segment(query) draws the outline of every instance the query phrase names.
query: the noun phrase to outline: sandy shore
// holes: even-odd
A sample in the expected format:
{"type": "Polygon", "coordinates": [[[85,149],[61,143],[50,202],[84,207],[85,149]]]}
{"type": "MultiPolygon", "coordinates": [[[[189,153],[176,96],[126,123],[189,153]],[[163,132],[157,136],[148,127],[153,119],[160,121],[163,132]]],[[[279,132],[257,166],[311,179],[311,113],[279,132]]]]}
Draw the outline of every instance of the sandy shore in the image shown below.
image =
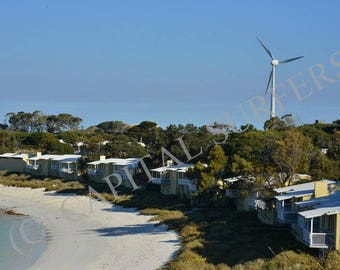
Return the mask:
{"type": "Polygon", "coordinates": [[[11,208],[17,212],[29,215],[46,227],[51,237],[44,252],[30,270],[73,270],[80,269],[84,270],[109,269],[157,269],[163,265],[179,250],[180,246],[177,234],[172,231],[167,231],[165,226],[156,226],[148,221],[151,217],[141,215],[135,210],[127,209],[83,196],[67,195],[58,195],[52,192],[45,192],[41,189],[6,187],[0,185],[0,208],[11,208]]]}

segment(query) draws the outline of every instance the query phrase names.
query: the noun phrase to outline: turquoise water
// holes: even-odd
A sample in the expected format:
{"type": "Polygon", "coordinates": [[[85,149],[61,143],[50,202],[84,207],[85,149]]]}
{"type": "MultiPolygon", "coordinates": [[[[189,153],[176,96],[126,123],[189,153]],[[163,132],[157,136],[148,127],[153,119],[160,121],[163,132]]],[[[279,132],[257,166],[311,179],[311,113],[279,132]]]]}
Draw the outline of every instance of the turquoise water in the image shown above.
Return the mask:
{"type": "Polygon", "coordinates": [[[43,226],[33,220],[32,218],[24,216],[11,216],[0,213],[0,270],[22,270],[26,269],[36,261],[46,246],[46,232],[43,226]]]}

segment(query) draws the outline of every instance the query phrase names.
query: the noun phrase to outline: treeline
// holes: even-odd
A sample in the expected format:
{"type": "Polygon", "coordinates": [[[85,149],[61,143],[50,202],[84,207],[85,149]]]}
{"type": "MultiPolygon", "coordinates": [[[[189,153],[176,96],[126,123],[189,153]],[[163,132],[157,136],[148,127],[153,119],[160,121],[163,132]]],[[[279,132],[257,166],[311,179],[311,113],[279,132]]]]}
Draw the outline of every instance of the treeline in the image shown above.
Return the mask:
{"type": "MultiPolygon", "coordinates": [[[[150,162],[158,166],[161,164],[161,147],[165,147],[172,153],[185,161],[186,157],[177,139],[181,136],[185,135],[185,142],[190,150],[199,152],[201,145],[205,150],[213,144],[213,135],[204,127],[197,127],[191,124],[185,125],[171,125],[165,129],[159,127],[156,122],[144,121],[137,125],[132,126],[119,121],[108,121],[85,129],[79,130],[66,130],[63,128],[55,129],[50,134],[48,129],[36,129],[19,127],[15,128],[11,124],[0,132],[0,152],[29,151],[39,150],[45,153],[59,153],[57,154],[70,153],[73,151],[79,151],[90,159],[97,159],[99,155],[105,155],[108,157],[119,157],[123,158],[132,157],[141,157],[149,153],[152,158],[150,162]]],[[[218,138],[217,134],[214,138],[218,138]]]]}
{"type": "MultiPolygon", "coordinates": [[[[195,168],[190,178],[199,179],[199,191],[202,192],[210,188],[218,186],[218,182],[225,178],[237,177],[243,180],[232,185],[239,190],[239,196],[243,197],[248,195],[249,191],[258,190],[262,196],[270,195],[272,188],[292,184],[294,179],[294,174],[307,174],[311,176],[313,180],[329,179],[340,180],[340,121],[338,120],[330,124],[322,124],[318,123],[297,127],[280,121],[279,128],[273,128],[263,131],[251,129],[246,129],[242,132],[229,133],[227,143],[213,146],[203,159],[197,163],[195,168]],[[209,166],[202,166],[204,162],[209,166]]],[[[273,119],[269,122],[279,122],[281,119],[273,119]]]]}
{"type": "Polygon", "coordinates": [[[11,112],[7,113],[4,117],[8,120],[4,124],[0,124],[0,129],[6,130],[26,132],[44,132],[55,133],[63,131],[73,131],[78,130],[82,120],[80,117],[77,117],[70,114],[63,113],[56,115],[44,115],[41,111],[37,110],[32,113],[22,111],[17,113],[11,112]]]}
{"type": "Polygon", "coordinates": [[[193,177],[201,179],[200,189],[204,189],[215,185],[220,180],[228,177],[241,176],[246,180],[241,183],[256,183],[260,186],[283,185],[291,182],[294,174],[299,173],[312,175],[315,180],[324,178],[340,180],[340,119],[329,123],[318,123],[296,126],[289,115],[282,118],[273,118],[264,124],[264,130],[257,130],[251,125],[243,125],[240,129],[216,123],[210,126],[196,126],[192,124],[180,125],[170,125],[165,128],[161,128],[154,122],[144,121],[137,125],[132,126],[120,121],[109,121],[81,130],[77,129],[82,119],[65,114],[43,117],[43,113],[39,113],[44,120],[41,126],[35,124],[33,116],[28,123],[14,120],[23,113],[13,114],[6,130],[0,131],[0,152],[27,151],[39,150],[45,153],[73,153],[78,150],[87,160],[95,160],[100,155],[125,158],[132,157],[142,157],[148,154],[152,157],[146,160],[151,169],[162,164],[162,148],[167,149],[170,153],[181,161],[199,164],[193,173],[193,177]],[[180,137],[191,156],[198,156],[192,160],[188,160],[188,154],[184,152],[180,137]],[[201,166],[208,163],[208,167],[201,166]],[[52,121],[55,116],[58,120],[52,121]]]}

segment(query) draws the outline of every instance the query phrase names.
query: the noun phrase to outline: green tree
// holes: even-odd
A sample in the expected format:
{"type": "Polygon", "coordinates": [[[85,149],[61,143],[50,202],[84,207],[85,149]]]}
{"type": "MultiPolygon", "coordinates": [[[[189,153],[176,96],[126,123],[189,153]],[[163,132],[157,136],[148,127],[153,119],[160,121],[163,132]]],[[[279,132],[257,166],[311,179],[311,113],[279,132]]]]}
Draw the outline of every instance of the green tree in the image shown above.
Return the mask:
{"type": "Polygon", "coordinates": [[[330,143],[331,137],[331,135],[325,132],[321,129],[317,128],[317,126],[315,125],[304,125],[299,128],[299,129],[303,134],[311,139],[313,144],[314,145],[319,148],[327,148],[330,143]]]}
{"type": "Polygon", "coordinates": [[[26,113],[22,111],[15,113],[11,112],[6,114],[7,119],[8,117],[8,122],[10,125],[10,129],[16,131],[29,132],[30,130],[31,124],[31,120],[32,114],[30,113],[26,113]]]}
{"type": "Polygon", "coordinates": [[[63,131],[75,131],[79,129],[79,126],[82,121],[82,119],[73,115],[65,113],[61,113],[57,115],[51,115],[47,116],[46,121],[47,131],[51,133],[57,133],[63,131]]]}
{"type": "Polygon", "coordinates": [[[294,130],[289,130],[284,133],[284,139],[276,142],[275,149],[273,155],[274,165],[280,175],[281,184],[286,185],[292,182],[292,178],[294,174],[298,171],[300,173],[308,173],[309,169],[311,156],[313,152],[313,146],[310,139],[306,137],[302,134],[294,130]]]}
{"type": "Polygon", "coordinates": [[[123,134],[127,131],[128,127],[129,126],[121,121],[107,121],[101,123],[96,126],[98,129],[100,131],[108,133],[119,134],[123,134]]]}
{"type": "Polygon", "coordinates": [[[61,129],[60,124],[56,115],[48,115],[46,119],[47,132],[48,131],[50,133],[56,133],[61,131],[61,129]]]}
{"type": "Polygon", "coordinates": [[[216,180],[213,175],[212,175],[207,172],[201,172],[200,177],[200,179],[198,189],[199,192],[202,193],[208,189],[209,188],[216,185],[216,180]]]}
{"type": "Polygon", "coordinates": [[[72,154],[75,152],[74,151],[73,147],[67,144],[60,143],[58,139],[54,134],[46,133],[41,133],[41,138],[39,142],[39,148],[43,150],[45,152],[57,154],[72,154]]]}
{"type": "Polygon", "coordinates": [[[8,129],[8,125],[6,124],[0,124],[0,130],[7,130],[8,129]]]}
{"type": "Polygon", "coordinates": [[[0,131],[0,153],[11,152],[15,151],[18,145],[18,141],[15,133],[11,133],[4,131],[0,131]]]}
{"type": "Polygon", "coordinates": [[[209,153],[208,160],[209,163],[208,168],[211,174],[218,176],[222,176],[227,162],[227,158],[225,155],[223,148],[219,145],[214,145],[209,153]]]}
{"type": "Polygon", "coordinates": [[[142,138],[143,142],[148,145],[153,143],[155,139],[155,134],[159,128],[157,125],[157,123],[148,121],[144,121],[137,125],[133,126],[128,129],[128,131],[127,135],[134,138],[138,141],[142,138]]]}
{"type": "MultiPolygon", "coordinates": [[[[76,143],[81,141],[83,136],[81,133],[74,131],[63,131],[65,132],[61,132],[58,134],[58,138],[61,139],[65,142],[71,144],[76,144],[76,143]]],[[[85,135],[86,137],[86,134],[85,135]]]]}
{"type": "Polygon", "coordinates": [[[339,171],[336,161],[329,158],[319,150],[317,150],[313,153],[310,164],[310,173],[312,177],[316,180],[327,179],[338,179],[339,175],[338,171],[339,171]]]}
{"type": "Polygon", "coordinates": [[[145,148],[138,144],[136,140],[128,137],[128,136],[120,134],[120,135],[115,136],[114,139],[104,146],[104,150],[106,155],[111,157],[124,158],[133,158],[133,157],[137,158],[145,156],[147,153],[145,148]]]}
{"type": "Polygon", "coordinates": [[[240,130],[243,132],[256,131],[256,128],[251,124],[245,124],[247,125],[242,125],[240,126],[240,130]]]}
{"type": "Polygon", "coordinates": [[[222,179],[223,175],[227,162],[227,158],[224,152],[222,147],[220,145],[216,145],[214,146],[213,146],[209,153],[208,158],[208,166],[201,171],[199,184],[198,186],[199,192],[203,192],[207,189],[213,186],[217,186],[217,182],[222,179]]]}
{"type": "Polygon", "coordinates": [[[336,131],[331,138],[329,142],[329,148],[327,154],[328,157],[337,161],[340,161],[340,131],[336,131]]]}
{"type": "Polygon", "coordinates": [[[249,176],[253,176],[254,174],[254,168],[253,163],[243,158],[238,155],[234,155],[233,157],[232,168],[231,170],[233,174],[238,175],[239,177],[239,175],[248,177],[249,176]]]}
{"type": "Polygon", "coordinates": [[[47,116],[43,114],[40,110],[35,110],[31,115],[30,125],[31,127],[31,131],[43,132],[45,130],[46,126],[46,120],[47,116]]]}
{"type": "Polygon", "coordinates": [[[264,129],[267,130],[281,130],[287,127],[286,122],[277,117],[272,117],[271,119],[266,121],[264,125],[264,129]]]}
{"type": "Polygon", "coordinates": [[[74,131],[79,129],[79,126],[82,121],[82,119],[78,117],[76,117],[70,114],[64,113],[62,113],[57,115],[57,119],[58,125],[59,126],[61,130],[67,130],[74,131]]]}

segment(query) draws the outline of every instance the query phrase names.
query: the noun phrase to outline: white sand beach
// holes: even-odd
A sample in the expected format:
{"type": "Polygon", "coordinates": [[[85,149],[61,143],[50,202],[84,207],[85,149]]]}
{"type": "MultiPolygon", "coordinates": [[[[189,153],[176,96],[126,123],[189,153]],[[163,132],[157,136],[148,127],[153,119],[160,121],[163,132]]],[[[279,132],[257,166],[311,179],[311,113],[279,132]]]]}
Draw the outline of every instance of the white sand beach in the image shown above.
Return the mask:
{"type": "Polygon", "coordinates": [[[41,189],[7,187],[0,185],[0,208],[8,208],[24,214],[29,215],[46,227],[50,235],[46,250],[42,254],[30,270],[70,270],[87,269],[91,270],[124,269],[157,269],[166,263],[180,248],[180,243],[177,233],[167,230],[166,226],[157,226],[153,223],[148,222],[151,216],[144,216],[132,209],[127,209],[83,196],[67,195],[60,195],[53,192],[45,192],[41,189]]]}

